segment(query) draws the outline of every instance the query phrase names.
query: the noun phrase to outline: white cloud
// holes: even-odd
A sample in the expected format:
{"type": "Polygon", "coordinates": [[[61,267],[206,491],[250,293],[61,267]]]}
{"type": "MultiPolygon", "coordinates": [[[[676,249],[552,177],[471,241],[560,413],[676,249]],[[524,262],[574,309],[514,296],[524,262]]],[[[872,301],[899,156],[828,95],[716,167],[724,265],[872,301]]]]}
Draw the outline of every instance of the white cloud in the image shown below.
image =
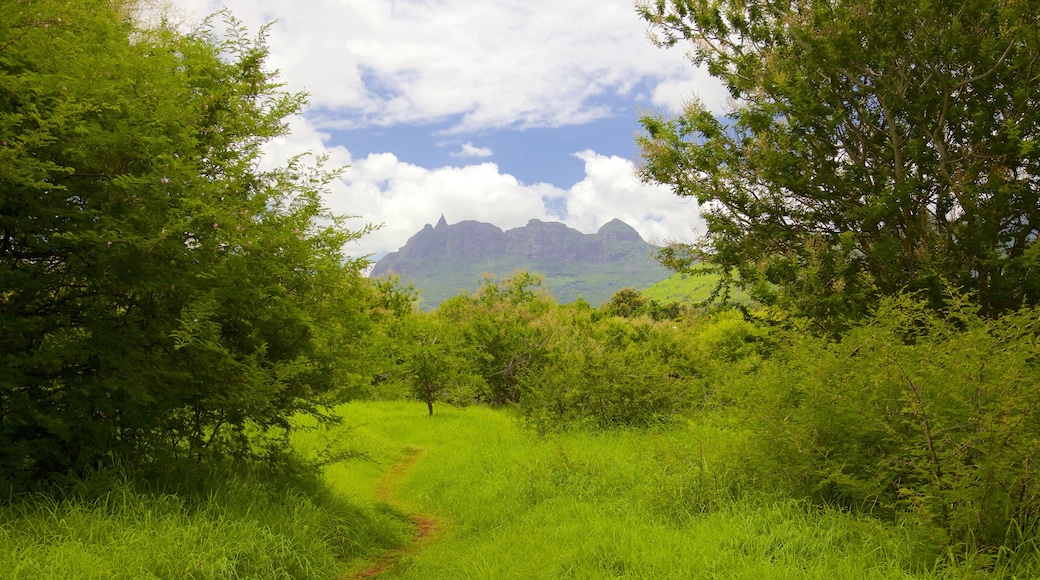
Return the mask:
{"type": "Polygon", "coordinates": [[[305,121],[296,121],[292,138],[273,143],[268,149],[270,159],[281,159],[304,150],[329,153],[332,164],[352,164],[345,171],[342,179],[332,184],[325,199],[328,206],[337,214],[361,216],[351,224],[357,229],[366,223],[383,223],[383,227],[345,250],[352,255],[380,255],[399,248],[427,223],[435,223],[442,213],[451,224],[468,219],[489,222],[505,229],[522,226],[532,218],[562,222],[590,234],[611,219],[619,218],[635,228],[647,240],[691,238],[700,221],[695,203],[678,199],[665,188],[643,184],[635,176],[633,163],[625,159],[584,151],[576,155],[585,162],[585,179],[566,189],[543,183],[523,184],[511,175],[502,173],[495,163],[427,169],[401,161],[391,153],[374,154],[355,160],[343,146],[325,150],[321,144],[322,135],[305,121]],[[546,202],[565,199],[567,216],[561,218],[546,202]]]}
{"type": "Polygon", "coordinates": [[[336,214],[360,216],[351,226],[359,229],[364,223],[385,224],[381,228],[345,250],[352,255],[380,255],[399,248],[427,223],[435,223],[442,213],[450,224],[469,219],[488,222],[505,229],[522,226],[533,218],[549,221],[561,221],[585,233],[594,232],[610,219],[618,218],[632,226],[647,240],[691,239],[703,229],[696,202],[675,197],[668,188],[644,184],[636,177],[634,163],[621,157],[603,155],[587,150],[575,154],[585,165],[585,178],[567,189],[544,183],[524,184],[489,162],[461,167],[424,168],[404,162],[391,153],[372,154],[356,160],[343,146],[327,147],[328,136],[318,130],[306,119],[292,118],[290,135],[267,144],[265,163],[272,164],[306,151],[328,155],[330,167],[348,166],[340,180],[332,183],[325,202],[336,214]],[[566,217],[557,215],[546,201],[565,199],[566,217]]]}
{"type": "Polygon", "coordinates": [[[695,200],[677,198],[669,188],[642,183],[637,177],[633,163],[622,157],[601,155],[589,150],[574,154],[585,163],[585,178],[567,190],[568,225],[585,232],[595,231],[598,227],[614,218],[618,218],[632,226],[647,240],[660,242],[673,239],[691,239],[703,231],[703,225],[695,200]]]}
{"type": "Polygon", "coordinates": [[[637,90],[650,92],[653,103],[673,107],[693,89],[711,109],[721,111],[726,97],[718,82],[691,65],[678,50],[656,49],[644,36],[645,26],[629,0],[494,0],[436,0],[309,0],[303,3],[288,3],[277,0],[175,0],[177,5],[205,15],[225,5],[252,30],[277,18],[269,38],[272,66],[279,69],[291,88],[310,92],[317,125],[343,127],[457,120],[456,132],[505,127],[551,127],[586,122],[613,114],[602,98],[637,90]]]}
{"type": "Polygon", "coordinates": [[[542,196],[559,195],[559,189],[547,184],[524,185],[511,175],[501,173],[497,165],[490,163],[460,167],[446,167],[427,169],[400,161],[392,153],[381,153],[358,159],[345,173],[343,179],[326,198],[328,203],[336,212],[362,215],[367,221],[384,223],[384,227],[366,238],[358,245],[358,253],[380,254],[398,249],[426,223],[435,223],[442,213],[452,223],[469,219],[493,223],[504,228],[521,226],[532,218],[552,220],[542,201],[542,196]]]}
{"type": "Polygon", "coordinates": [[[705,79],[687,79],[683,80],[670,80],[662,82],[656,86],[652,92],[651,101],[655,106],[676,111],[682,110],[686,103],[691,100],[696,99],[709,106],[716,114],[727,112],[730,108],[730,97],[727,91],[714,79],[710,79],[706,83],[705,79]]]}
{"type": "MultiPolygon", "coordinates": [[[[532,218],[561,221],[584,232],[593,232],[610,219],[621,218],[648,239],[690,238],[701,223],[695,203],[676,198],[667,189],[639,183],[631,161],[586,150],[575,155],[585,164],[584,178],[570,188],[543,183],[525,184],[489,162],[459,167],[422,168],[385,152],[356,159],[347,148],[327,145],[331,128],[364,125],[382,125],[457,120],[453,133],[501,128],[552,127],[585,122],[613,114],[603,98],[623,94],[627,100],[675,109],[695,90],[712,109],[721,112],[726,95],[716,82],[692,67],[679,51],[657,50],[643,35],[644,27],[628,0],[493,0],[309,0],[295,4],[270,0],[224,0],[234,15],[253,31],[277,18],[269,37],[271,68],[279,69],[290,90],[306,89],[311,95],[312,111],[291,121],[292,135],[268,144],[269,159],[279,160],[304,151],[328,154],[332,166],[350,165],[340,180],[332,184],[325,200],[336,213],[362,216],[352,224],[382,223],[386,226],[346,250],[353,255],[380,254],[398,249],[414,233],[444,214],[449,223],[470,219],[489,222],[506,229],[523,225],[532,218]]],[[[492,150],[458,139],[456,157],[481,159],[492,155],[492,150]]],[[[177,5],[204,15],[220,8],[220,0],[174,0],[177,5]]]]}
{"type": "Polygon", "coordinates": [[[464,143],[459,151],[451,153],[452,157],[483,158],[490,157],[494,154],[491,149],[487,147],[477,147],[470,143],[464,143]]]}

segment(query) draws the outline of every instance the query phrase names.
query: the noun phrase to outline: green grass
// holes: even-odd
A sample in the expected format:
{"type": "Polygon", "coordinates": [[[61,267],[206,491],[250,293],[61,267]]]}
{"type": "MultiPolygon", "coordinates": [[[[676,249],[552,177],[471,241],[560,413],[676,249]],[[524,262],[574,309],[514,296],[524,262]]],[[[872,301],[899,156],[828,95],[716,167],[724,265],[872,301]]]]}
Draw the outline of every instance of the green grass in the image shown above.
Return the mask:
{"type": "Polygon", "coordinates": [[[481,408],[455,409],[442,407],[429,419],[420,403],[353,403],[342,410],[355,440],[373,450],[379,464],[346,463],[334,476],[337,481],[375,481],[379,472],[403,457],[406,449],[422,448],[426,453],[396,487],[396,495],[412,510],[437,517],[445,527],[440,537],[390,571],[386,578],[851,578],[966,577],[968,569],[933,571],[935,556],[924,551],[912,527],[894,525],[755,492],[740,466],[743,437],[731,430],[692,426],[654,431],[576,432],[540,437],[518,428],[507,414],[481,408]]]}
{"type": "Polygon", "coordinates": [[[353,562],[402,544],[411,530],[394,512],[351,504],[308,477],[267,472],[259,467],[240,467],[184,474],[191,491],[183,487],[175,493],[164,492],[113,470],[79,482],[64,493],[11,498],[0,507],[0,579],[128,579],[151,578],[178,579],[269,579],[340,578],[353,562]]]}
{"type": "MultiPolygon", "coordinates": [[[[669,277],[641,291],[642,295],[648,299],[652,299],[664,304],[672,302],[678,302],[684,304],[692,304],[701,303],[708,300],[718,281],[719,277],[715,274],[703,274],[695,275],[676,273],[669,277]]],[[[732,299],[738,302],[749,302],[750,298],[742,290],[733,289],[732,299]]]]}
{"type": "Polygon", "coordinates": [[[331,463],[319,478],[288,470],[228,468],[185,474],[176,494],[109,471],[75,484],[58,497],[44,495],[10,498],[0,506],[0,578],[348,578],[371,565],[368,558],[403,545],[414,529],[401,513],[413,512],[436,518],[442,531],[421,549],[405,550],[383,578],[410,579],[447,578],[822,578],[956,578],[1013,577],[1009,574],[976,572],[970,564],[942,568],[911,525],[895,525],[764,493],[742,465],[748,439],[736,428],[689,424],[646,431],[566,432],[541,437],[520,427],[509,413],[477,407],[458,409],[440,405],[432,419],[421,402],[355,402],[342,407],[343,424],[298,431],[293,443],[307,454],[323,447],[363,453],[367,458],[331,463]],[[390,484],[387,473],[409,455],[419,460],[390,484]]]}

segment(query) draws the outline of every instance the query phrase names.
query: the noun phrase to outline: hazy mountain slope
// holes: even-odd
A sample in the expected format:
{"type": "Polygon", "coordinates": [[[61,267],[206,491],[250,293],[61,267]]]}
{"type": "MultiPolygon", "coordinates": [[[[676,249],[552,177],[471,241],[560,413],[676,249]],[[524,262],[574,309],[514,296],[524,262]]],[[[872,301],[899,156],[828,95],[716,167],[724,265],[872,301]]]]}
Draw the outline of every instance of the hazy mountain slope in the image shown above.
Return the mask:
{"type": "Polygon", "coordinates": [[[394,273],[421,290],[422,306],[434,308],[442,301],[463,291],[474,291],[486,272],[506,276],[521,268],[544,275],[549,292],[560,302],[569,302],[581,297],[594,305],[604,302],[619,288],[629,286],[644,288],[668,277],[669,272],[653,260],[654,247],[643,240],[633,228],[616,219],[606,224],[595,234],[584,234],[561,223],[532,220],[525,226],[505,231],[491,224],[466,220],[449,226],[443,216],[435,226],[428,225],[409,239],[405,246],[378,261],[371,275],[375,277],[394,273]]]}

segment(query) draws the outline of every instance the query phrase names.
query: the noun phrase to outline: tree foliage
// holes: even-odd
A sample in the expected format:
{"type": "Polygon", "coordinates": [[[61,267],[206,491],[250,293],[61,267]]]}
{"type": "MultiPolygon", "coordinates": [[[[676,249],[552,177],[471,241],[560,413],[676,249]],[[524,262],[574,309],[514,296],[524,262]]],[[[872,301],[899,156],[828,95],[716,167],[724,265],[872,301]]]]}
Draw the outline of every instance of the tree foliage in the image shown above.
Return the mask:
{"type": "Polygon", "coordinates": [[[642,121],[643,179],[669,185],[677,195],[695,197],[703,208],[708,232],[696,246],[672,248],[666,257],[680,268],[703,256],[765,304],[780,303],[821,319],[864,316],[878,296],[921,291],[938,307],[947,284],[973,292],[988,315],[1040,302],[1040,252],[1036,244],[1040,219],[1040,35],[1037,0],[893,2],[889,0],[653,0],[638,8],[660,46],[689,43],[691,59],[723,82],[733,100],[726,120],[716,118],[703,104],[692,100],[675,119],[647,115],[642,121]]]}
{"type": "Polygon", "coordinates": [[[483,354],[471,343],[466,340],[458,326],[436,314],[418,313],[406,321],[400,347],[406,379],[410,386],[412,395],[426,404],[430,416],[434,415],[434,404],[439,398],[462,404],[469,403],[484,385],[484,379],[478,371],[479,361],[483,354]]]}
{"type": "Polygon", "coordinates": [[[543,288],[543,277],[524,271],[517,271],[511,276],[500,278],[486,274],[478,291],[472,295],[460,295],[442,304],[438,312],[463,329],[466,340],[477,347],[482,356],[475,360],[485,381],[485,389],[476,395],[483,402],[499,405],[518,402],[520,396],[519,385],[523,373],[532,365],[537,365],[544,356],[552,329],[546,322],[546,316],[556,305],[543,288]]]}
{"type": "Polygon", "coordinates": [[[647,304],[647,300],[638,289],[627,287],[618,290],[612,296],[601,308],[607,313],[614,316],[627,317],[633,316],[642,308],[647,304]]]}
{"type": "Polygon", "coordinates": [[[0,472],[37,474],[81,468],[117,455],[145,460],[169,453],[201,452],[214,447],[245,449],[246,434],[280,433],[290,414],[336,400],[351,372],[348,354],[361,337],[359,261],[343,260],[341,245],[363,233],[347,231],[322,207],[319,194],[335,173],[298,157],[279,169],[259,169],[263,144],[286,132],[286,117],[300,111],[305,97],[283,92],[267,67],[264,33],[253,39],[227,14],[221,36],[209,25],[188,34],[167,27],[141,28],[132,19],[135,2],[41,0],[0,3],[0,328],[0,472]]]}
{"type": "Polygon", "coordinates": [[[524,422],[543,432],[577,426],[605,428],[650,426],[671,421],[687,408],[701,386],[690,364],[691,346],[680,332],[669,323],[654,323],[646,319],[632,321],[611,316],[595,319],[593,311],[577,312],[562,308],[553,313],[552,320],[560,331],[555,334],[540,364],[526,369],[520,387],[519,411],[524,422]]]}

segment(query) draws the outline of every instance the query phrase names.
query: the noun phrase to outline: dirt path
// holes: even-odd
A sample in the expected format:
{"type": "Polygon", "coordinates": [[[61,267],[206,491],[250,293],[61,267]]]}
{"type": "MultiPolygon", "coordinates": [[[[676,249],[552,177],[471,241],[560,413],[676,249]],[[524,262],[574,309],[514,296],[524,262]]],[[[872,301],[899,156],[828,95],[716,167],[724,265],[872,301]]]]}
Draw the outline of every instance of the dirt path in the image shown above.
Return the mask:
{"type": "Polygon", "coordinates": [[[440,523],[431,517],[411,512],[396,498],[393,492],[398,483],[422,456],[426,450],[410,446],[405,449],[405,457],[392,466],[377,484],[375,491],[375,499],[389,504],[403,511],[415,525],[416,530],[410,542],[403,547],[370,559],[364,570],[349,577],[356,579],[365,579],[376,578],[394,566],[406,556],[415,553],[432,540],[441,528],[440,523]]]}

